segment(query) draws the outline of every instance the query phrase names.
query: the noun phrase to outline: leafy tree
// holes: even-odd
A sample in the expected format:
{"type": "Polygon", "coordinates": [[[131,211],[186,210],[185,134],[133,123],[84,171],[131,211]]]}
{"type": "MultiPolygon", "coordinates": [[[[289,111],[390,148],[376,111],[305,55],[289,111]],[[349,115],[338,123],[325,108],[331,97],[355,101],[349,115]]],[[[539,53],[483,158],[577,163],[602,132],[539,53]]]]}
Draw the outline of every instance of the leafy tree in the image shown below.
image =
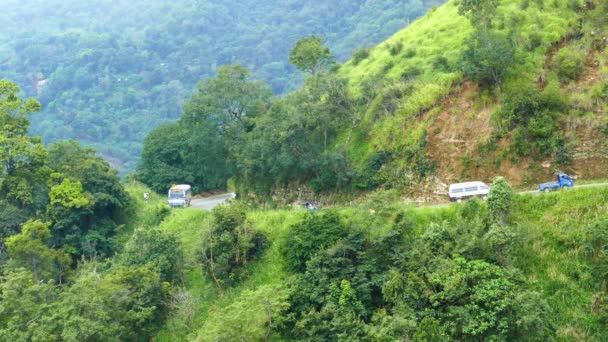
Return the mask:
{"type": "Polygon", "coordinates": [[[290,63],[292,64],[302,71],[312,74],[315,74],[325,68],[333,62],[333,57],[330,53],[329,48],[324,46],[322,37],[312,35],[309,37],[305,37],[298,40],[290,52],[289,59],[290,63]]]}
{"type": "Polygon", "coordinates": [[[0,283],[0,340],[7,341],[28,341],[32,340],[47,341],[59,340],[58,330],[60,322],[49,319],[56,310],[55,304],[60,294],[59,289],[53,281],[47,282],[37,281],[32,273],[22,268],[12,270],[10,269],[3,273],[0,283]]]}
{"type": "Polygon", "coordinates": [[[166,313],[163,303],[167,296],[167,289],[161,282],[158,273],[154,272],[152,265],[135,267],[118,266],[111,269],[107,274],[101,275],[94,271],[85,273],[63,294],[54,318],[62,323],[61,338],[70,341],[95,340],[124,341],[124,340],[141,341],[147,340],[158,327],[166,313]]]}
{"type": "Polygon", "coordinates": [[[499,0],[462,0],[458,7],[458,13],[468,17],[474,26],[484,26],[487,28],[490,24],[495,14],[496,10],[499,0]]]}
{"type": "Polygon", "coordinates": [[[231,123],[237,123],[243,125],[247,119],[256,117],[264,107],[272,93],[263,82],[251,80],[249,72],[241,65],[220,66],[215,77],[205,80],[199,84],[198,91],[185,106],[185,113],[183,119],[186,123],[195,123],[209,119],[221,125],[229,127],[231,123]]]}
{"type": "Polygon", "coordinates": [[[156,192],[165,193],[173,183],[188,183],[193,185],[195,191],[214,185],[213,176],[208,177],[215,172],[226,172],[226,166],[223,160],[223,166],[215,161],[218,154],[225,155],[225,148],[212,140],[218,139],[217,134],[208,134],[214,133],[214,129],[207,126],[200,128],[201,133],[197,135],[197,144],[190,150],[189,143],[191,138],[187,129],[178,123],[170,123],[157,128],[146,137],[140,163],[137,168],[137,178],[149,186],[156,192]],[[198,157],[197,162],[190,160],[186,152],[201,148],[200,144],[205,145],[205,153],[196,154],[209,160],[202,160],[198,157]],[[211,151],[211,147],[220,147],[220,150],[211,151]]]}
{"type": "Polygon", "coordinates": [[[129,198],[120,181],[115,170],[110,167],[108,163],[95,154],[94,150],[80,147],[76,141],[53,143],[49,148],[49,166],[56,172],[51,175],[48,183],[51,188],[49,192],[50,202],[47,208],[47,214],[52,222],[53,243],[74,256],[85,255],[92,258],[103,257],[111,255],[114,248],[111,243],[111,239],[119,225],[125,221],[125,213],[128,209],[129,203],[129,198]]]}
{"type": "Polygon", "coordinates": [[[237,282],[244,277],[243,267],[250,261],[261,254],[266,244],[266,238],[263,233],[253,230],[246,220],[246,207],[242,204],[235,204],[228,206],[220,206],[213,209],[213,223],[209,229],[204,235],[200,256],[204,271],[211,277],[220,289],[224,284],[231,285],[237,282]]]}
{"type": "Polygon", "coordinates": [[[36,156],[39,152],[41,145],[39,139],[32,138],[28,136],[29,121],[25,115],[34,113],[40,110],[40,103],[33,99],[23,100],[16,95],[21,91],[14,83],[6,80],[0,80],[0,125],[2,128],[0,135],[0,161],[2,164],[2,169],[0,169],[0,177],[11,176],[24,161],[36,156]]]}
{"type": "Polygon", "coordinates": [[[62,252],[52,249],[46,245],[51,236],[48,224],[38,221],[31,221],[23,225],[22,232],[7,238],[5,243],[12,262],[16,267],[24,267],[32,273],[35,281],[44,281],[54,279],[61,283],[70,267],[70,260],[68,256],[62,252]]]}
{"type": "Polygon", "coordinates": [[[153,265],[156,272],[160,274],[161,281],[171,282],[172,283],[182,280],[183,257],[180,243],[178,239],[157,229],[140,229],[135,230],[131,238],[118,258],[119,263],[128,266],[142,266],[149,263],[153,265]]]}
{"type": "Polygon", "coordinates": [[[307,261],[317,253],[332,245],[337,241],[347,235],[347,230],[339,214],[332,211],[318,213],[310,213],[301,221],[292,226],[289,230],[289,235],[285,237],[280,248],[284,259],[287,265],[292,271],[301,272],[305,270],[307,261]]]}
{"type": "Polygon", "coordinates": [[[216,77],[200,82],[198,92],[184,105],[184,114],[179,123],[166,125],[151,133],[145,142],[142,161],[138,167],[139,178],[158,192],[165,191],[170,184],[177,182],[191,183],[196,191],[219,188],[224,188],[232,170],[229,167],[229,162],[233,157],[230,152],[240,142],[240,136],[253,128],[255,118],[266,110],[270,102],[271,92],[263,82],[250,79],[249,71],[239,65],[219,67],[216,77]]]}
{"type": "Polygon", "coordinates": [[[512,189],[503,177],[497,177],[493,182],[490,188],[490,193],[488,197],[488,207],[491,221],[502,226],[508,222],[511,214],[514,194],[512,189]]]}
{"type": "Polygon", "coordinates": [[[41,110],[39,102],[33,99],[23,100],[16,95],[21,91],[14,83],[4,80],[0,80],[0,127],[2,127],[0,135],[0,182],[1,196],[12,204],[21,208],[28,207],[37,207],[39,203],[35,203],[35,189],[46,171],[43,167],[46,159],[46,151],[38,137],[32,137],[28,135],[29,122],[27,115],[41,110]]]}
{"type": "Polygon", "coordinates": [[[462,59],[462,64],[465,75],[471,79],[478,82],[485,87],[502,86],[511,65],[515,62],[515,47],[511,35],[488,30],[476,30],[465,41],[466,48],[463,52],[462,59]]]}
{"type": "Polygon", "coordinates": [[[203,328],[202,340],[245,340],[266,341],[281,327],[285,317],[285,312],[289,306],[288,298],[289,290],[282,286],[263,285],[253,290],[244,290],[228,307],[220,308],[210,316],[203,328]]]}

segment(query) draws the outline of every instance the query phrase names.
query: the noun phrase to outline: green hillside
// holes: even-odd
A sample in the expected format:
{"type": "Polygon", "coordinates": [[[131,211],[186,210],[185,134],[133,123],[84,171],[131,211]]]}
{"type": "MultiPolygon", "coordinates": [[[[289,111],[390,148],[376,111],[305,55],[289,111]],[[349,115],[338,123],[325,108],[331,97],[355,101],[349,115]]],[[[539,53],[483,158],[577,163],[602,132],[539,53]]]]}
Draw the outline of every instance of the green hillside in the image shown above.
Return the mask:
{"type": "Polygon", "coordinates": [[[6,0],[3,4],[4,11],[0,19],[0,78],[12,80],[18,84],[28,97],[35,96],[41,101],[44,110],[33,122],[32,131],[47,143],[64,139],[75,139],[98,150],[104,157],[125,174],[133,171],[141,153],[141,145],[146,134],[161,124],[178,118],[184,101],[197,82],[214,74],[219,66],[238,62],[246,65],[256,78],[265,80],[278,95],[294,89],[300,83],[301,75],[287,61],[289,49],[299,37],[311,34],[324,35],[339,60],[346,60],[357,47],[375,45],[443,0],[405,1],[381,0],[283,2],[259,1],[202,1],[190,0],[172,1],[98,1],[93,5],[74,0],[28,1],[6,0]]]}
{"type": "Polygon", "coordinates": [[[451,1],[439,7],[376,47],[358,50],[349,61],[339,66],[323,56],[322,46],[314,50],[314,37],[304,38],[291,50],[296,56],[304,46],[318,53],[318,69],[307,68],[307,59],[292,59],[296,67],[308,72],[301,88],[281,98],[268,97],[266,88],[237,65],[221,68],[215,76],[203,82],[189,101],[180,120],[155,131],[147,138],[139,171],[140,179],[159,192],[174,180],[194,183],[197,189],[220,187],[230,180],[242,194],[251,194],[258,199],[272,197],[286,202],[315,197],[347,197],[378,188],[398,188],[403,195],[434,200],[443,197],[448,183],[474,178],[490,181],[497,175],[503,175],[517,187],[529,187],[561,170],[575,174],[579,179],[601,179],[606,177],[606,101],[608,97],[606,44],[606,4],[580,1],[478,1],[451,1]],[[242,120],[216,113],[231,113],[230,103],[241,103],[242,120]],[[166,146],[162,143],[177,132],[192,139],[166,146]]]}
{"type": "Polygon", "coordinates": [[[213,215],[194,210],[174,211],[160,226],[161,230],[178,235],[183,243],[185,256],[185,294],[190,300],[177,307],[157,338],[162,341],[189,340],[232,340],[244,336],[246,340],[262,340],[268,332],[272,340],[334,340],[340,336],[358,340],[426,340],[421,336],[443,336],[440,340],[460,340],[475,339],[601,341],[606,335],[605,253],[607,216],[603,213],[608,201],[608,191],[603,188],[575,190],[540,196],[516,196],[512,204],[511,218],[505,226],[488,225],[493,211],[484,203],[475,201],[447,208],[416,210],[383,199],[370,197],[354,207],[321,212],[313,216],[302,210],[250,211],[247,216],[250,225],[268,236],[270,246],[260,259],[246,266],[247,278],[219,291],[212,279],[204,275],[199,257],[201,242],[213,221],[213,215]],[[330,229],[330,226],[312,226],[333,212],[340,216],[345,236],[333,244],[318,249],[303,271],[292,271],[282,248],[292,238],[299,238],[296,225],[304,223],[310,229],[330,229]],[[332,313],[326,305],[331,301],[331,287],[345,281],[352,283],[355,299],[365,307],[353,317],[348,312],[332,313]],[[452,274],[451,268],[458,269],[463,261],[471,265],[475,262],[477,275],[452,274]],[[320,291],[302,299],[300,291],[309,292],[302,282],[311,282],[320,291]],[[304,307],[312,311],[299,317],[303,299],[319,304],[304,307]],[[314,270],[325,256],[336,260],[323,265],[326,269],[314,270]],[[506,283],[475,283],[487,276],[506,283]],[[272,307],[271,327],[264,302],[272,307]],[[374,248],[388,248],[392,254],[384,255],[374,248]],[[460,324],[472,324],[473,330],[464,329],[460,324]],[[466,291],[489,291],[468,295],[466,291]],[[365,262],[373,264],[373,268],[366,270],[365,262]],[[374,300],[365,299],[370,290],[374,300]],[[357,239],[367,241],[362,246],[357,239]]]}

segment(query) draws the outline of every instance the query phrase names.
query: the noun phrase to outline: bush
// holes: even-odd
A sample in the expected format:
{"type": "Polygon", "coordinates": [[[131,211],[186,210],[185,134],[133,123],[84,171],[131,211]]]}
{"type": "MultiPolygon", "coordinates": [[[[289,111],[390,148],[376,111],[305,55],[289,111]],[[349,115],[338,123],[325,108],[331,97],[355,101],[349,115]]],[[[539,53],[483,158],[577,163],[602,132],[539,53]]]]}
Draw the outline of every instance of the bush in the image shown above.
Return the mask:
{"type": "Polygon", "coordinates": [[[449,71],[450,67],[449,62],[447,58],[443,56],[434,56],[432,60],[432,64],[433,68],[438,70],[445,71],[449,71]]]}
{"type": "Polygon", "coordinates": [[[579,79],[583,74],[585,70],[585,64],[586,56],[585,52],[578,47],[572,46],[561,49],[555,56],[553,61],[554,67],[559,77],[562,82],[579,79]]]}
{"type": "Polygon", "coordinates": [[[403,48],[403,43],[400,41],[393,45],[390,45],[389,47],[389,51],[391,55],[391,56],[395,56],[399,54],[402,50],[403,48]]]}
{"type": "Polygon", "coordinates": [[[246,220],[246,206],[240,203],[227,206],[220,206],[213,209],[213,224],[204,236],[200,255],[204,270],[216,283],[220,289],[223,284],[231,285],[239,281],[244,277],[243,266],[256,257],[260,256],[267,244],[267,240],[263,233],[253,230],[246,220]]]}
{"type": "Polygon", "coordinates": [[[336,241],[346,236],[347,232],[340,216],[336,212],[330,211],[321,213],[310,213],[301,221],[293,226],[289,230],[289,234],[283,241],[280,249],[284,259],[289,269],[296,272],[303,272],[307,261],[318,252],[329,246],[333,245],[336,241]]]}
{"type": "Polygon", "coordinates": [[[354,53],[352,57],[352,61],[353,65],[357,65],[362,61],[368,58],[370,54],[370,49],[368,48],[361,48],[354,53]]]}
{"type": "Polygon", "coordinates": [[[477,82],[486,87],[492,87],[502,85],[509,69],[515,60],[515,46],[511,35],[505,35],[499,32],[491,32],[483,30],[476,30],[472,34],[465,42],[466,47],[463,52],[462,59],[462,68],[465,75],[470,79],[477,82]]]}
{"type": "Polygon", "coordinates": [[[180,281],[183,267],[183,256],[180,242],[176,237],[165,233],[157,229],[137,229],[125,247],[125,250],[119,255],[118,260],[119,264],[130,266],[143,266],[149,263],[153,265],[154,270],[160,274],[161,281],[172,282],[176,282],[180,281]]]}
{"type": "Polygon", "coordinates": [[[503,177],[497,177],[493,182],[490,189],[490,193],[488,197],[488,207],[491,221],[496,224],[503,225],[507,223],[511,215],[514,193],[511,187],[503,177]]]}
{"type": "Polygon", "coordinates": [[[412,48],[408,48],[405,53],[405,58],[409,59],[415,57],[416,55],[416,49],[412,48]]]}

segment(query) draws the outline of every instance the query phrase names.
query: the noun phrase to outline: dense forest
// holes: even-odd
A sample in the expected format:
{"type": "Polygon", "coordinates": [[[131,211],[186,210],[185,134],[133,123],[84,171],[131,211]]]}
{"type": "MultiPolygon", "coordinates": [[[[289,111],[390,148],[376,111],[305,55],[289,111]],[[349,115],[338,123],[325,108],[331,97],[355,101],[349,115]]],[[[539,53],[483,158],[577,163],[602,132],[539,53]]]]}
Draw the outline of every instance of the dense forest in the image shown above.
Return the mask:
{"type": "Polygon", "coordinates": [[[185,0],[176,2],[154,1],[100,1],[93,5],[79,1],[7,0],[3,2],[3,13],[0,17],[0,78],[11,79],[22,88],[26,96],[36,96],[42,104],[42,114],[33,122],[32,131],[48,143],[60,139],[75,139],[88,146],[96,147],[106,159],[126,173],[134,170],[145,135],[159,124],[179,118],[183,101],[198,81],[214,74],[220,66],[239,62],[247,67],[256,79],[265,80],[277,95],[296,89],[302,77],[287,61],[288,51],[298,38],[311,34],[323,35],[339,60],[346,60],[357,48],[377,44],[443,0],[321,1],[298,2],[185,0]]]}
{"type": "Polygon", "coordinates": [[[608,27],[605,3],[502,1],[451,1],[426,15],[376,48],[358,50],[347,63],[341,64],[333,58],[331,48],[320,37],[313,35],[300,38],[290,50],[289,61],[306,75],[301,87],[283,97],[272,97],[269,85],[254,78],[241,63],[220,67],[215,76],[201,82],[197,91],[186,101],[182,118],[154,131],[147,137],[138,171],[140,179],[157,191],[163,191],[172,182],[189,182],[199,191],[221,187],[229,183],[240,193],[257,199],[282,197],[285,202],[296,201],[302,192],[315,194],[346,193],[396,187],[415,196],[428,185],[430,195],[441,194],[441,183],[477,176],[488,181],[502,173],[524,186],[550,176],[557,169],[579,172],[587,177],[603,177],[603,145],[595,143],[606,135],[605,101],[608,97],[606,39],[597,35],[608,27]],[[584,127],[589,130],[570,130],[566,127],[584,127]]]}
{"type": "MultiPolygon", "coordinates": [[[[307,32],[285,43],[284,67],[302,74],[301,86],[288,75],[293,91],[277,97],[275,86],[250,62],[241,59],[215,65],[174,113],[179,119],[159,126],[146,137],[137,173],[123,179],[101,153],[72,139],[43,144],[43,138],[30,133],[32,123],[43,123],[48,110],[60,106],[72,113],[81,112],[79,92],[100,91],[89,77],[97,66],[107,65],[108,89],[122,91],[125,61],[108,63],[119,55],[136,64],[171,56],[170,21],[159,20],[158,37],[129,27],[132,18],[151,18],[140,2],[103,3],[97,8],[125,25],[122,34],[157,52],[140,57],[107,32],[99,35],[117,50],[107,55],[91,49],[78,54],[87,68],[63,78],[72,90],[51,94],[54,72],[11,69],[11,76],[31,87],[23,92],[15,82],[0,79],[0,341],[591,341],[605,341],[608,334],[608,190],[605,182],[583,187],[578,184],[606,178],[608,122],[608,37],[608,2],[596,0],[449,0],[374,48],[362,46],[344,63],[332,37],[307,32]],[[165,190],[173,182],[191,183],[195,191],[231,187],[238,197],[210,210],[166,207],[165,190]],[[474,178],[492,183],[487,198],[437,206],[409,200],[413,195],[446,194],[441,184],[474,178]],[[513,187],[525,187],[561,168],[577,176],[574,189],[545,193],[518,193],[513,187]],[[296,205],[310,199],[323,201],[320,209],[306,210],[296,205]]],[[[77,29],[68,24],[39,28],[56,34],[48,58],[62,56],[63,37],[80,46],[79,38],[113,26],[101,21],[89,21],[87,5],[65,2],[45,14],[71,12],[88,30],[77,29]]],[[[47,59],[17,59],[19,51],[41,46],[25,43],[16,48],[0,45],[0,62],[39,66],[47,59]]],[[[167,17],[196,13],[161,3],[145,7],[167,17]]],[[[154,121],[134,110],[132,120],[138,123],[154,121]]],[[[200,1],[190,5],[217,9],[223,6],[200,1]]],[[[48,3],[41,1],[20,9],[41,9],[48,3]]],[[[287,8],[299,13],[302,4],[288,3],[287,8]]],[[[203,29],[185,20],[174,25],[203,29]]],[[[188,63],[171,66],[188,74],[188,63]]],[[[13,30],[16,20],[0,17],[13,30]]],[[[156,98],[137,95],[134,89],[132,100],[156,98]]]]}

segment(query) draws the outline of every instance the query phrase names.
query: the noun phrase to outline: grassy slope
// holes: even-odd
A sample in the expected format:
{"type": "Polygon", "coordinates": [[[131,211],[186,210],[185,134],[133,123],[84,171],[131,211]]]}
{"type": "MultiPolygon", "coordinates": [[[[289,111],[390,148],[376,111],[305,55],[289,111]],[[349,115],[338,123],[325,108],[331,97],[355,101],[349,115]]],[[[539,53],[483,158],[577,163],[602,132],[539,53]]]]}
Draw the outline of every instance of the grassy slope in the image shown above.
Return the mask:
{"type": "MultiPolygon", "coordinates": [[[[514,245],[515,264],[528,278],[536,281],[537,287],[548,300],[555,314],[559,340],[588,340],[606,333],[592,309],[592,299],[600,290],[600,284],[590,261],[582,253],[584,236],[587,228],[594,223],[607,220],[608,189],[577,189],[573,191],[537,196],[517,196],[514,218],[518,238],[514,245]]],[[[351,158],[362,163],[381,146],[397,153],[420,140],[436,118],[446,110],[445,98],[463,92],[463,78],[460,73],[441,71],[432,67],[432,57],[441,55],[447,58],[450,65],[456,65],[462,46],[462,42],[470,30],[468,23],[456,13],[456,1],[450,1],[371,51],[370,56],[355,66],[351,61],[341,68],[342,75],[349,78],[354,93],[359,95],[359,86],[364,78],[371,75],[378,75],[389,83],[396,82],[404,71],[419,68],[422,74],[413,80],[414,91],[402,99],[394,115],[379,117],[378,113],[382,100],[380,96],[372,101],[367,111],[362,114],[360,126],[353,136],[351,158]],[[399,42],[403,44],[401,52],[394,56],[388,50],[399,42]]],[[[211,281],[204,277],[196,260],[196,249],[201,231],[208,226],[209,215],[195,210],[175,210],[161,225],[161,229],[179,235],[184,245],[186,258],[186,276],[184,287],[197,298],[192,319],[188,319],[176,311],[157,339],[161,341],[204,339],[206,329],[215,315],[226,311],[228,306],[238,300],[243,291],[270,284],[279,284],[287,278],[275,242],[261,260],[250,264],[250,277],[239,286],[228,290],[222,297],[211,281]]],[[[523,61],[514,72],[519,78],[533,80],[545,67],[545,57],[552,44],[569,32],[577,20],[577,15],[569,9],[565,0],[546,1],[545,7],[541,11],[536,2],[531,2],[527,9],[523,9],[519,0],[514,0],[500,7],[506,26],[517,25],[521,31],[517,39],[518,46],[526,46],[534,34],[540,34],[543,44],[519,57],[523,61]]],[[[456,218],[458,205],[440,209],[409,210],[396,203],[386,210],[389,200],[380,199],[342,210],[353,219],[369,215],[370,209],[377,210],[376,229],[385,229],[396,212],[404,209],[413,217],[420,233],[432,222],[450,221],[456,218]]],[[[254,211],[248,216],[255,227],[267,233],[274,243],[301,215],[301,211],[254,211]]],[[[483,111],[476,104],[483,95],[474,93],[463,96],[472,109],[456,119],[464,122],[496,109],[501,104],[491,100],[484,105],[491,109],[483,111]]]]}
{"type": "MultiPolygon", "coordinates": [[[[452,0],[430,12],[405,29],[370,51],[369,56],[357,63],[353,59],[340,68],[340,74],[349,79],[353,94],[361,96],[360,86],[368,78],[378,78],[388,85],[367,107],[365,113],[360,113],[361,121],[353,136],[349,149],[350,156],[357,168],[362,168],[370,157],[381,151],[390,152],[396,159],[383,170],[389,179],[399,179],[409,169],[405,157],[425,141],[428,155],[437,165],[437,176],[445,183],[473,176],[489,180],[497,174],[505,175],[518,185],[543,179],[554,172],[553,168],[542,168],[541,162],[528,159],[517,160],[505,157],[509,154],[510,136],[505,137],[492,161],[484,165],[463,162],[462,158],[476,159],[478,146],[484,143],[494,130],[491,123],[492,113],[501,108],[503,94],[484,92],[464,80],[458,66],[465,39],[472,30],[467,19],[457,14],[458,0],[452,0]],[[394,112],[387,114],[382,106],[387,93],[399,88],[403,96],[394,112]],[[447,59],[448,68],[437,68],[434,62],[440,57],[447,59]],[[413,71],[419,76],[405,77],[413,71]]],[[[536,1],[518,0],[502,0],[494,25],[506,31],[516,27],[514,39],[518,50],[517,57],[518,63],[506,79],[505,90],[523,82],[533,84],[542,76],[546,77],[553,72],[548,62],[556,49],[580,43],[569,40],[556,46],[568,34],[576,31],[583,14],[573,11],[569,0],[536,1]]],[[[592,140],[602,139],[595,135],[590,140],[588,131],[567,133],[573,157],[573,171],[590,178],[602,177],[604,162],[601,157],[589,160],[587,156],[602,153],[599,145],[584,155],[578,151],[592,140]]],[[[562,91],[573,98],[576,106],[578,102],[589,103],[591,88],[608,78],[606,59],[603,55],[597,57],[601,65],[599,70],[588,68],[585,76],[590,82],[574,82],[562,86],[562,91]]],[[[605,120],[605,107],[598,106],[595,110],[588,110],[588,118],[579,118],[570,113],[561,122],[563,129],[588,125],[596,131],[605,120]]]]}
{"type": "MultiPolygon", "coordinates": [[[[534,282],[536,288],[548,301],[553,311],[559,340],[593,340],[608,332],[593,311],[593,299],[602,291],[600,277],[591,260],[585,254],[585,238],[589,227],[596,223],[608,222],[608,188],[581,188],[549,194],[517,196],[515,201],[513,226],[516,235],[511,251],[513,263],[526,277],[534,282]]],[[[289,226],[300,219],[304,212],[300,210],[253,211],[247,216],[254,227],[267,233],[272,244],[262,259],[249,265],[250,276],[240,285],[226,290],[222,297],[212,281],[203,276],[196,255],[201,232],[208,228],[210,213],[191,209],[176,209],[160,224],[160,229],[179,236],[183,244],[185,259],[185,279],[183,288],[195,298],[192,317],[179,310],[174,311],[164,328],[157,336],[159,341],[205,340],[207,329],[216,324],[213,317],[227,313],[230,305],[244,300],[244,291],[257,289],[263,286],[283,284],[288,277],[279,254],[277,240],[288,231],[289,226]]],[[[387,229],[397,213],[402,212],[412,217],[419,235],[432,223],[453,222],[457,219],[461,204],[441,208],[411,209],[397,202],[385,202],[385,198],[367,200],[354,207],[340,209],[349,220],[359,221],[369,217],[372,209],[375,217],[370,225],[370,233],[387,229]]],[[[138,211],[142,219],[151,213],[143,202],[138,211]]],[[[131,194],[138,195],[143,188],[131,186],[131,194]]],[[[244,326],[244,331],[255,328],[244,326]]],[[[162,199],[152,198],[160,204],[162,199]]]]}

